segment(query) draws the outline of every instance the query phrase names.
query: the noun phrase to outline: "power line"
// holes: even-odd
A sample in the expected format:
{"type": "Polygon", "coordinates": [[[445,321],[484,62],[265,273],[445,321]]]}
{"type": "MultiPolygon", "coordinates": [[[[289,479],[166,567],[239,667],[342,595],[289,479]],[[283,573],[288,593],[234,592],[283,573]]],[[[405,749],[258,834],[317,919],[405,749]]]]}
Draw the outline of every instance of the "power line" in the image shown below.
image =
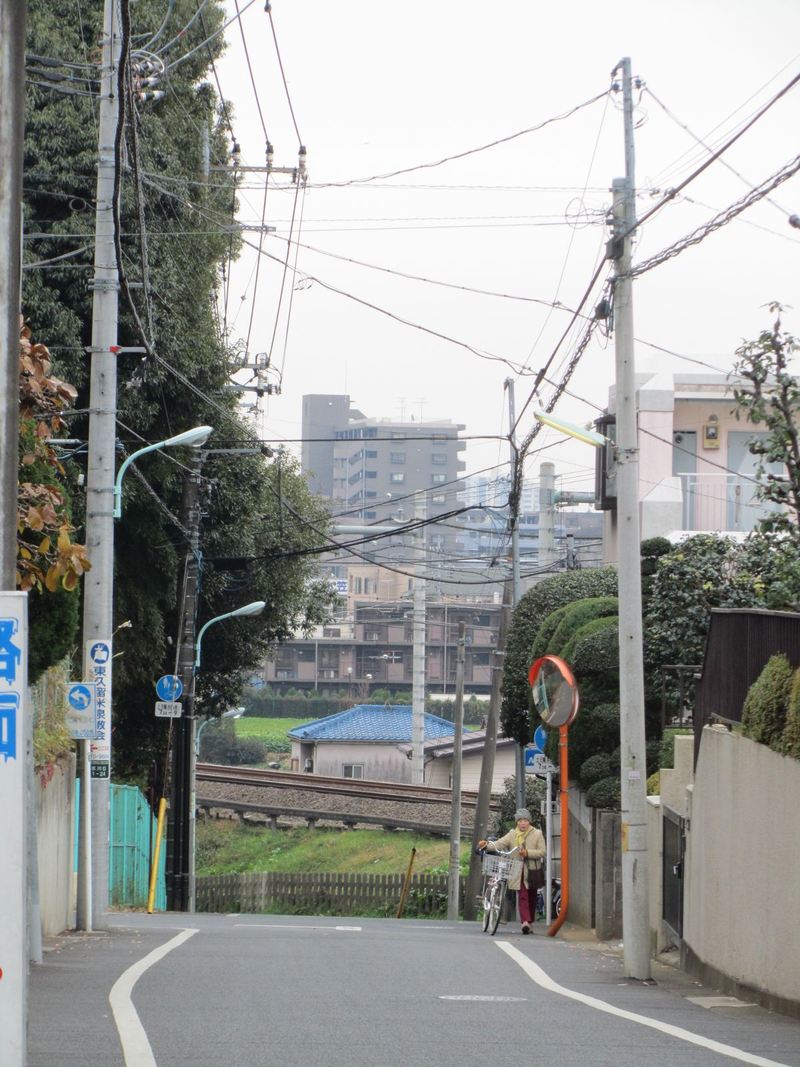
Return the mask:
{"type": "Polygon", "coordinates": [[[485,144],[430,162],[419,164],[378,175],[336,182],[319,183],[314,187],[321,188],[342,187],[382,180],[413,172],[437,167],[501,145],[542,129],[549,125],[566,119],[608,95],[608,89],[604,91],[560,114],[547,119],[535,125],[485,144]]]}
{"type": "Polygon", "coordinates": [[[281,56],[273,17],[271,3],[266,0],[265,10],[268,15],[277,59],[288,105],[298,142],[301,148],[303,143],[299,130],[281,56]]]}

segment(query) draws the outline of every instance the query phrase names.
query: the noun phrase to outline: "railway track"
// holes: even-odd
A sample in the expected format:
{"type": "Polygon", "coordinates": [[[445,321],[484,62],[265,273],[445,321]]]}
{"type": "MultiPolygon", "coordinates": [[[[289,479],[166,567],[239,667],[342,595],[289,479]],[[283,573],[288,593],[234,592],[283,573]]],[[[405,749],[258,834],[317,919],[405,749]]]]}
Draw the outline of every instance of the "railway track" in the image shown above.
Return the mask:
{"type": "MultiPolygon", "coordinates": [[[[401,783],[366,780],[357,780],[257,768],[224,766],[199,762],[196,769],[196,782],[226,784],[236,788],[242,786],[299,790],[322,794],[333,794],[345,797],[370,799],[401,803],[449,804],[452,798],[451,790],[436,787],[409,785],[401,783]]],[[[475,807],[477,803],[477,791],[464,791],[461,799],[462,807],[475,807]]],[[[494,799],[489,803],[492,810],[497,806],[494,799]]]]}

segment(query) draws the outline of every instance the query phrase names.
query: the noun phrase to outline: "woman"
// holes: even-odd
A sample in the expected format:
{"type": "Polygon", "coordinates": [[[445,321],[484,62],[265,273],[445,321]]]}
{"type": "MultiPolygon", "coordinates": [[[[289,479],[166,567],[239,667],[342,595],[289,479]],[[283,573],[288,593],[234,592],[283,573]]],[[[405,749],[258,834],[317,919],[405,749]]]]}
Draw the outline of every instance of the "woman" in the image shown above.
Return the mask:
{"type": "Polygon", "coordinates": [[[480,840],[478,844],[479,848],[491,851],[509,851],[516,847],[518,856],[523,860],[522,869],[509,878],[508,889],[517,891],[519,914],[522,925],[522,934],[529,935],[535,917],[537,892],[544,884],[543,860],[546,854],[546,846],[542,832],[532,825],[530,811],[524,807],[515,812],[516,828],[495,841],[480,840]]]}

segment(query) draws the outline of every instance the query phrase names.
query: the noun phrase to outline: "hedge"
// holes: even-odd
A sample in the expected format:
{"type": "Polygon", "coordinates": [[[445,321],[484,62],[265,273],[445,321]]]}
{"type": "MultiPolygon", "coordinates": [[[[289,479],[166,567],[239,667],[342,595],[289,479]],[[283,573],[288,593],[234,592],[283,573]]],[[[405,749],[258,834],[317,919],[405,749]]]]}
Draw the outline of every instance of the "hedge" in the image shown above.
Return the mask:
{"type": "Polygon", "coordinates": [[[787,718],[787,711],[793,683],[793,670],[786,656],[780,654],[771,657],[759,676],[750,688],[744,704],[742,719],[743,734],[778,751],[783,751],[783,736],[787,718]]]}
{"type": "Polygon", "coordinates": [[[564,650],[564,657],[571,665],[576,676],[580,678],[585,674],[593,674],[609,672],[618,678],[619,662],[619,638],[618,617],[614,615],[593,619],[578,630],[564,650]]]}
{"type": "Polygon", "coordinates": [[[548,651],[571,662],[568,650],[572,647],[575,636],[586,624],[601,618],[618,615],[618,599],[612,596],[601,596],[580,599],[568,606],[549,643],[548,651]]]}

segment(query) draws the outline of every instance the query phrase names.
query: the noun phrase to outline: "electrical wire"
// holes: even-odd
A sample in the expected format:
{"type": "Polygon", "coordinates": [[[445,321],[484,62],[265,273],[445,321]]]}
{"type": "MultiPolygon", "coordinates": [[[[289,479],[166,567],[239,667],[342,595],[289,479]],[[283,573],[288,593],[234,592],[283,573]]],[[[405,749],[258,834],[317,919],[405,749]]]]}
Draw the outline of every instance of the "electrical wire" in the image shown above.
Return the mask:
{"type": "Polygon", "coordinates": [[[244,6],[241,10],[237,10],[237,14],[229,19],[217,30],[212,33],[204,40],[194,47],[190,51],[174,61],[167,66],[167,71],[172,71],[192,57],[197,51],[206,46],[213,40],[220,35],[235,21],[240,18],[256,0],[247,0],[244,6]]]}
{"type": "Polygon", "coordinates": [[[299,144],[301,148],[303,144],[290,94],[287,80],[281,56],[273,17],[271,3],[267,0],[265,6],[265,10],[268,15],[277,59],[289,109],[297,138],[299,144]]]}
{"type": "Polygon", "coordinates": [[[317,183],[314,188],[332,188],[363,184],[395,177],[405,174],[437,167],[510,142],[519,138],[538,131],[554,123],[565,120],[608,95],[608,89],[562,113],[547,119],[535,125],[485,144],[430,162],[419,164],[385,173],[367,177],[335,182],[317,183]]]}

